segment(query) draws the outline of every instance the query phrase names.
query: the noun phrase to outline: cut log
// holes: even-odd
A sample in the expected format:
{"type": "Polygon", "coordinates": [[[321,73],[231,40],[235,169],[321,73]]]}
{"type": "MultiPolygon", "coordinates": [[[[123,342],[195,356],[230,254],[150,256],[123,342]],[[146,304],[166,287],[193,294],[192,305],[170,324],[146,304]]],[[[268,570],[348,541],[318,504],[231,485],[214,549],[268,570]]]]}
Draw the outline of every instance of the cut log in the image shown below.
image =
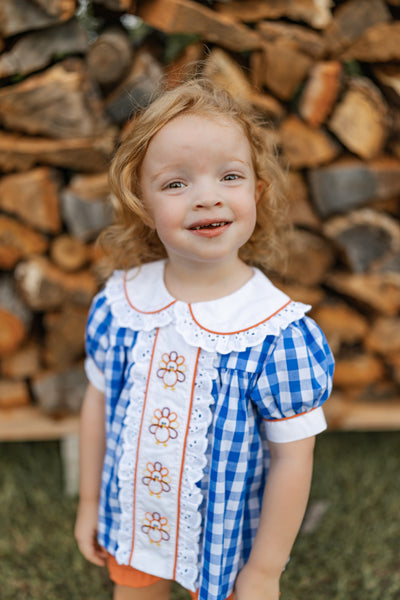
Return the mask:
{"type": "Polygon", "coordinates": [[[313,200],[319,214],[323,217],[348,211],[365,205],[374,200],[396,197],[400,192],[400,162],[390,157],[386,157],[375,161],[365,162],[351,158],[341,159],[327,166],[309,170],[309,181],[313,200]]]}
{"type": "Polygon", "coordinates": [[[400,226],[396,220],[388,215],[369,209],[363,209],[332,219],[324,225],[324,234],[335,242],[350,269],[357,274],[368,271],[376,264],[400,250],[400,226]]]}
{"type": "Polygon", "coordinates": [[[48,15],[54,16],[61,19],[65,18],[75,11],[76,7],[76,0],[34,0],[48,15]]]}
{"type": "Polygon", "coordinates": [[[289,218],[291,223],[298,226],[307,227],[314,229],[319,229],[321,225],[321,222],[310,203],[307,185],[303,177],[299,172],[289,171],[288,174],[288,195],[289,218]]]}
{"type": "Polygon", "coordinates": [[[175,33],[197,34],[205,40],[215,43],[232,51],[247,51],[260,47],[260,39],[256,32],[230,17],[218,13],[191,0],[147,0],[139,3],[136,14],[147,23],[153,27],[168,34],[175,33]]]}
{"type": "Polygon", "coordinates": [[[45,167],[41,167],[25,173],[5,176],[0,181],[0,208],[19,217],[26,223],[43,231],[58,233],[61,228],[61,219],[59,201],[59,191],[61,180],[59,173],[54,170],[45,167]]]}
{"type": "Polygon", "coordinates": [[[45,335],[45,343],[43,356],[46,366],[53,368],[61,368],[72,364],[76,361],[83,358],[84,354],[84,350],[85,328],[87,320],[87,308],[73,305],[69,305],[59,312],[54,313],[52,312],[46,314],[44,319],[45,335]]]}
{"type": "Polygon", "coordinates": [[[33,391],[35,398],[43,413],[55,417],[60,417],[66,414],[77,414],[80,410],[87,383],[87,380],[82,366],[75,366],[57,372],[47,371],[38,374],[33,381],[33,391]]]}
{"type": "Polygon", "coordinates": [[[327,48],[325,40],[320,34],[313,31],[306,27],[280,22],[261,21],[257,25],[257,30],[264,41],[268,43],[276,43],[281,42],[294,51],[300,52],[314,60],[321,60],[327,55],[327,48]]]}
{"type": "Polygon", "coordinates": [[[30,396],[28,387],[26,382],[20,382],[8,380],[0,380],[0,410],[15,408],[28,405],[30,402],[30,396]]]}
{"type": "Polygon", "coordinates": [[[329,428],[332,430],[338,429],[344,431],[371,431],[398,430],[400,427],[400,405],[398,401],[398,393],[394,392],[390,397],[384,400],[373,398],[370,393],[369,400],[362,400],[349,398],[349,394],[336,392],[334,393],[324,407],[324,411],[327,419],[329,428]]]}
{"type": "Polygon", "coordinates": [[[73,272],[84,268],[89,260],[89,249],[82,241],[69,235],[65,234],[55,238],[51,246],[50,253],[52,261],[61,269],[68,272],[73,272]]]}
{"type": "Polygon", "coordinates": [[[292,300],[316,307],[317,306],[324,301],[325,294],[321,287],[311,287],[304,285],[293,283],[289,283],[282,280],[282,279],[273,277],[272,279],[276,286],[289,296],[292,300]]]}
{"type": "Polygon", "coordinates": [[[389,358],[397,354],[400,358],[400,317],[386,318],[381,317],[377,319],[369,330],[365,340],[365,345],[368,350],[379,354],[389,358]]]}
{"type": "Polygon", "coordinates": [[[30,0],[3,0],[0,4],[0,34],[4,37],[9,37],[27,31],[42,29],[69,19],[73,16],[76,8],[76,0],[63,0],[54,4],[55,9],[57,7],[56,14],[51,15],[39,5],[39,2],[33,2],[30,0]]]}
{"type": "Polygon", "coordinates": [[[400,278],[398,274],[390,275],[360,274],[352,274],[336,271],[328,274],[325,280],[326,285],[343,295],[348,297],[360,303],[360,305],[378,312],[386,316],[396,316],[400,309],[400,278]]]}
{"type": "Polygon", "coordinates": [[[32,313],[26,306],[16,291],[14,282],[11,276],[6,275],[2,275],[0,279],[0,356],[5,357],[16,351],[28,334],[32,320],[32,313]]]}
{"type": "Polygon", "coordinates": [[[98,4],[103,5],[107,8],[112,11],[121,12],[127,11],[134,12],[136,9],[136,0],[92,0],[94,4],[98,4]]]}
{"type": "Polygon", "coordinates": [[[397,352],[395,355],[389,356],[386,360],[392,372],[392,375],[394,379],[397,384],[400,384],[400,352],[397,352]]]}
{"type": "Polygon", "coordinates": [[[256,92],[245,75],[244,72],[228,53],[219,48],[214,48],[208,55],[205,61],[203,70],[203,74],[208,78],[218,87],[226,89],[236,98],[240,100],[249,102],[250,96],[256,92]]]}
{"type": "Polygon", "coordinates": [[[314,167],[328,163],[337,158],[341,151],[339,144],[324,130],[311,127],[303,122],[298,117],[291,115],[284,120],[280,129],[281,142],[284,160],[291,168],[298,169],[305,167],[314,167]]]}
{"type": "Polygon", "coordinates": [[[131,42],[127,34],[123,29],[114,27],[104,30],[91,46],[87,54],[87,63],[89,76],[103,86],[109,86],[115,84],[123,78],[127,72],[131,64],[133,57],[133,51],[131,42]]]}
{"type": "Polygon", "coordinates": [[[46,237],[34,231],[30,228],[4,215],[0,215],[0,269],[12,269],[20,260],[33,254],[41,254],[47,251],[48,243],[46,237]]]}
{"type": "Polygon", "coordinates": [[[347,0],[335,10],[334,17],[332,22],[325,32],[325,37],[332,54],[337,54],[357,40],[371,27],[381,23],[389,23],[392,19],[390,12],[383,0],[347,0]]]}
{"type": "Polygon", "coordinates": [[[334,386],[341,388],[352,388],[350,387],[360,388],[383,380],[385,373],[385,367],[381,360],[373,356],[364,353],[347,359],[341,358],[337,358],[335,366],[334,379],[334,386]]]}
{"type": "Polygon", "coordinates": [[[376,261],[372,266],[371,271],[376,274],[381,274],[400,273],[400,252],[397,250],[385,256],[380,260],[376,261]]]}
{"type": "Polygon", "coordinates": [[[235,61],[225,52],[219,48],[215,48],[209,54],[205,62],[203,70],[203,74],[212,81],[215,85],[226,89],[237,99],[248,104],[256,107],[271,119],[280,119],[284,113],[282,106],[277,100],[266,94],[261,94],[256,91],[245,76],[243,71],[235,61]]]}
{"type": "Polygon", "coordinates": [[[377,25],[368,29],[362,37],[345,51],[340,57],[341,61],[358,60],[371,63],[376,62],[383,62],[396,61],[400,60],[400,46],[398,42],[400,35],[400,21],[390,23],[385,23],[377,25]]]}
{"type": "Polygon", "coordinates": [[[388,108],[380,91],[368,78],[352,78],[349,83],[349,87],[343,99],[337,104],[328,124],[330,129],[350,151],[365,159],[371,159],[381,154],[388,134],[388,108]]]}
{"type": "Polygon", "coordinates": [[[61,195],[62,201],[62,209],[63,217],[68,226],[69,232],[74,236],[83,241],[88,241],[95,238],[101,230],[111,223],[112,217],[112,213],[111,206],[108,202],[109,188],[107,172],[103,174],[87,176],[76,176],[72,178],[69,186],[64,189],[61,195]]]}
{"type": "Polygon", "coordinates": [[[299,105],[299,112],[302,118],[310,125],[314,127],[318,127],[324,123],[331,112],[336,101],[341,87],[342,71],[342,66],[340,62],[336,61],[326,61],[315,64],[312,68],[304,89],[302,93],[299,105]]]}
{"type": "Polygon", "coordinates": [[[387,404],[390,402],[396,402],[399,406],[399,394],[400,390],[398,385],[393,381],[385,380],[383,381],[378,381],[359,389],[349,390],[348,395],[351,398],[359,402],[365,403],[369,402],[370,404],[381,405],[387,404]]]}
{"type": "Polygon", "coordinates": [[[87,138],[102,134],[106,130],[107,122],[102,112],[99,100],[90,84],[84,69],[82,61],[78,59],[69,59],[54,66],[42,73],[34,75],[20,83],[4,87],[0,91],[0,121],[7,128],[32,134],[44,135],[53,138],[74,138],[78,137],[87,138]]]}
{"type": "Polygon", "coordinates": [[[158,60],[149,52],[145,49],[141,49],[136,55],[130,71],[128,75],[116,89],[106,98],[104,106],[109,117],[116,123],[121,125],[131,118],[132,114],[145,107],[154,96],[159,89],[164,76],[162,66],[158,60]]]}
{"type": "Polygon", "coordinates": [[[361,342],[367,333],[369,325],[367,319],[359,312],[355,310],[343,302],[327,302],[313,309],[312,315],[324,332],[327,338],[333,352],[338,353],[343,345],[352,345],[361,342]]]}
{"type": "Polygon", "coordinates": [[[9,353],[15,351],[22,343],[26,336],[26,328],[20,319],[8,311],[4,310],[0,307],[0,356],[8,356],[9,353]]]}
{"type": "Polygon", "coordinates": [[[15,352],[2,358],[2,368],[1,370],[4,377],[16,380],[23,380],[34,376],[40,370],[40,354],[38,345],[35,342],[31,341],[21,347],[15,352]]]}
{"type": "Polygon", "coordinates": [[[0,78],[8,77],[16,74],[21,75],[25,75],[45,67],[50,64],[52,58],[58,55],[67,55],[81,53],[85,52],[88,44],[86,33],[76,19],[72,19],[68,22],[39,32],[30,33],[20,38],[8,52],[3,53],[0,57],[0,78]]]}
{"type": "Polygon", "coordinates": [[[97,285],[92,273],[88,271],[82,271],[78,273],[66,273],[59,269],[44,257],[36,257],[19,264],[15,271],[15,277],[22,294],[30,308],[36,311],[56,310],[65,304],[72,303],[88,307],[96,291],[97,285]]]}
{"type": "Polygon", "coordinates": [[[380,88],[384,91],[387,98],[391,101],[398,107],[400,106],[400,65],[390,64],[388,65],[381,65],[373,68],[373,73],[380,85],[380,88]]]}
{"type": "Polygon", "coordinates": [[[322,282],[335,259],[335,255],[329,243],[319,236],[310,232],[299,230],[294,230],[291,234],[288,241],[289,245],[289,262],[288,267],[285,271],[285,276],[289,282],[299,283],[306,286],[313,286],[322,282]]]}
{"type": "Polygon", "coordinates": [[[108,165],[116,140],[116,130],[111,128],[103,135],[98,137],[85,139],[55,140],[39,138],[32,138],[5,133],[0,131],[0,167],[4,172],[15,171],[26,171],[38,164],[44,164],[86,172],[104,172],[108,165]]]}
{"type": "Polygon", "coordinates": [[[317,29],[323,29],[327,27],[332,19],[332,15],[330,11],[331,4],[330,0],[248,0],[245,2],[238,0],[227,2],[219,0],[216,6],[219,13],[247,22],[254,22],[264,19],[277,19],[283,17],[296,21],[303,21],[317,29]]]}
{"type": "Polygon", "coordinates": [[[306,77],[313,63],[311,59],[305,55],[293,49],[284,42],[278,41],[276,42],[263,44],[263,60],[261,65],[262,83],[266,87],[281,100],[290,100],[306,77]]]}

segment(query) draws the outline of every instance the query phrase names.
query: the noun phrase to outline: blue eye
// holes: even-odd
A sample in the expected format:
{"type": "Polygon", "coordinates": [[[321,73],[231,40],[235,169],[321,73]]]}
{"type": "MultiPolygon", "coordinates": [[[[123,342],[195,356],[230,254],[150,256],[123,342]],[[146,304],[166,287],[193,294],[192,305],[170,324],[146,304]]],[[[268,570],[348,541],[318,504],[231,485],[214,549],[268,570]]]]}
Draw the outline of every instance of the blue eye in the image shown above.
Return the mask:
{"type": "Polygon", "coordinates": [[[223,180],[228,181],[233,181],[239,179],[239,175],[232,173],[230,173],[223,177],[223,180]]]}
{"type": "Polygon", "coordinates": [[[169,189],[178,189],[182,187],[184,187],[184,185],[182,182],[178,181],[174,181],[170,183],[165,186],[169,189]]]}

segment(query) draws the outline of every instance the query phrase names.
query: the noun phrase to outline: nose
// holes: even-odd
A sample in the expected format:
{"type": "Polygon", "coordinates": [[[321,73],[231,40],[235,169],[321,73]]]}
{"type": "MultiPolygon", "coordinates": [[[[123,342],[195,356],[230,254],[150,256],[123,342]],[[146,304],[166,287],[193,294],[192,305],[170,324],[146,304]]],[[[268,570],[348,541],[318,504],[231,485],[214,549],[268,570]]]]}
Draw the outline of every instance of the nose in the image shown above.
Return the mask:
{"type": "Polygon", "coordinates": [[[221,191],[215,183],[207,181],[198,184],[195,191],[193,200],[193,204],[195,208],[209,208],[218,207],[223,205],[223,199],[221,191]]]}

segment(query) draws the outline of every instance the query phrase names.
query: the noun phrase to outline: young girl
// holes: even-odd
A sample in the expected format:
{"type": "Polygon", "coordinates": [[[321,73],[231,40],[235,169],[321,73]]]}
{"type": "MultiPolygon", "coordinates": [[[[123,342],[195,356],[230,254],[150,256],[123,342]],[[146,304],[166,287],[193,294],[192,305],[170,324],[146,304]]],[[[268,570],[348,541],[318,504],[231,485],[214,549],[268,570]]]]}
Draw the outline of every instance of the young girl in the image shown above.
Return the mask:
{"type": "Polygon", "coordinates": [[[267,144],[267,133],[226,93],[199,79],[164,93],[139,116],[114,157],[110,179],[117,204],[116,223],[105,233],[104,240],[115,271],[93,302],[87,326],[87,374],[90,381],[82,410],[80,501],[75,532],[80,549],[88,560],[101,566],[106,563],[115,586],[114,600],[168,600],[171,581],[177,581],[198,600],[278,600],[280,580],[307,505],[312,469],[314,436],[326,428],[321,406],[329,395],[334,362],[322,332],[305,314],[310,307],[290,300],[255,265],[266,267],[273,254],[280,231],[279,211],[281,172],[267,144]]]}

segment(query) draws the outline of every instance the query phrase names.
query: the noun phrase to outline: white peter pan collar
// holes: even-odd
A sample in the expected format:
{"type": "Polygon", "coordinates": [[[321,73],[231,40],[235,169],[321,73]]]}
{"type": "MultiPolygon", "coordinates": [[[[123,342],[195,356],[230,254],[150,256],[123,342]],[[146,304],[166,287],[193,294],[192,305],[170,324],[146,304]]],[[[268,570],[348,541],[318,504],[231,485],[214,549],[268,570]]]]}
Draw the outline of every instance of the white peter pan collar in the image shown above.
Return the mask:
{"type": "Polygon", "coordinates": [[[164,274],[165,260],[159,260],[128,271],[116,271],[106,284],[106,295],[113,315],[120,326],[146,331],[175,322],[177,329],[189,344],[210,351],[216,351],[224,354],[233,351],[240,351],[258,344],[268,335],[277,335],[292,322],[301,318],[309,310],[310,306],[295,302],[273,285],[267,277],[257,268],[253,268],[254,275],[247,283],[230,295],[214,300],[190,304],[176,300],[168,291],[164,283],[164,274]]]}

